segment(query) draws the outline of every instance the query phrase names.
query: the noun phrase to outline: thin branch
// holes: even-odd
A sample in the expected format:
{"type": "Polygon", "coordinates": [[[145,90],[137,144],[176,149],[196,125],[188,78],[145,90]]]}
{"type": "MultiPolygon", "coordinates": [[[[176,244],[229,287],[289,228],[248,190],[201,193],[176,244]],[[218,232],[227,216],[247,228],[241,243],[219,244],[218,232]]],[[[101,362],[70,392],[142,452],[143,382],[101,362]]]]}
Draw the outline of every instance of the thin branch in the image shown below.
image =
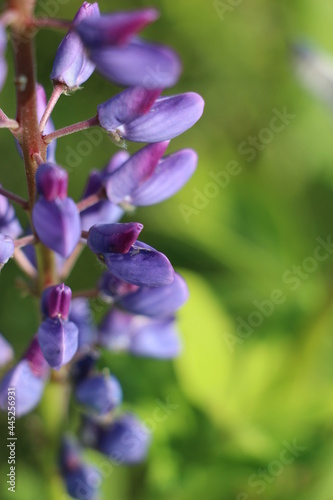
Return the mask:
{"type": "Polygon", "coordinates": [[[14,252],[14,259],[19,268],[28,276],[33,279],[36,279],[38,275],[37,271],[31,263],[21,249],[17,248],[14,252]]]}
{"type": "Polygon", "coordinates": [[[7,128],[11,130],[16,130],[19,128],[19,124],[16,120],[8,118],[6,114],[0,109],[0,128],[7,128]]]}
{"type": "Polygon", "coordinates": [[[58,84],[54,85],[52,94],[47,104],[46,108],[39,124],[40,132],[43,133],[49,119],[60,97],[64,92],[66,88],[66,86],[62,84],[58,84]]]}
{"type": "Polygon", "coordinates": [[[42,157],[39,153],[34,153],[33,155],[33,159],[37,164],[39,166],[45,163],[45,162],[42,157]]]}
{"type": "Polygon", "coordinates": [[[77,204],[78,211],[81,212],[95,205],[102,200],[105,199],[105,193],[104,189],[101,189],[100,191],[85,198],[79,202],[77,204]]]}
{"type": "Polygon", "coordinates": [[[18,249],[24,247],[28,245],[33,245],[37,243],[38,241],[35,235],[27,235],[27,236],[17,239],[14,242],[15,248],[18,249]]]}
{"type": "Polygon", "coordinates": [[[4,196],[14,202],[18,204],[25,210],[27,210],[29,207],[29,202],[26,200],[25,200],[19,196],[5,189],[0,185],[0,195],[4,196]]]}
{"type": "Polygon", "coordinates": [[[43,137],[44,142],[46,145],[50,143],[54,140],[83,130],[96,126],[99,126],[98,116],[89,119],[69,126],[59,129],[54,132],[44,136],[43,137]]]}
{"type": "Polygon", "coordinates": [[[72,22],[67,20],[52,18],[36,18],[32,21],[31,25],[34,27],[39,28],[56,28],[68,30],[72,25],[72,22]]]}

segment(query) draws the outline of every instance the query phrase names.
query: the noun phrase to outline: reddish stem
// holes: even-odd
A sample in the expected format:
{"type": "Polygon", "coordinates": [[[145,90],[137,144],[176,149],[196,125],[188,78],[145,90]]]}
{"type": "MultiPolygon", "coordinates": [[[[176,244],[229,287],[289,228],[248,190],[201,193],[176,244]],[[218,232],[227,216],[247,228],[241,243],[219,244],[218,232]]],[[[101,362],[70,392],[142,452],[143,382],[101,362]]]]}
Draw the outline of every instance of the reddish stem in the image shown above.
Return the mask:
{"type": "Polygon", "coordinates": [[[57,130],[54,132],[47,135],[43,136],[44,141],[46,145],[50,143],[54,140],[64,136],[72,134],[95,126],[99,126],[98,116],[89,119],[57,130]]]}
{"type": "Polygon", "coordinates": [[[9,199],[18,204],[25,210],[29,209],[29,205],[28,201],[25,200],[19,196],[5,189],[0,185],[0,195],[4,196],[9,199]]]}
{"type": "Polygon", "coordinates": [[[53,89],[53,91],[43,115],[41,120],[40,123],[40,132],[43,133],[49,119],[56,104],[61,96],[64,92],[66,88],[66,86],[62,84],[56,84],[53,89]]]}
{"type": "Polygon", "coordinates": [[[99,192],[91,195],[77,203],[77,207],[79,212],[81,212],[92,206],[93,206],[99,202],[103,199],[105,199],[105,193],[103,188],[99,192]]]}

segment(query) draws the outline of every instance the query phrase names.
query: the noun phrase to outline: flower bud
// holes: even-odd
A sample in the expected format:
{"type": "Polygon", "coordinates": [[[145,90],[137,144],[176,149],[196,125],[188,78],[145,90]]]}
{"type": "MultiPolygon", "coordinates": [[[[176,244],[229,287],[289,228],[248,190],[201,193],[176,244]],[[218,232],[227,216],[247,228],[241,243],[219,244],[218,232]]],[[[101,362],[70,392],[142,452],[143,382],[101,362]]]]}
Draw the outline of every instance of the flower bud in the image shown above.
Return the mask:
{"type": "Polygon", "coordinates": [[[160,252],[140,241],[136,241],[127,253],[123,254],[117,253],[107,253],[103,255],[104,261],[109,271],[117,278],[126,282],[142,287],[146,286],[151,287],[159,287],[171,284],[174,279],[174,270],[170,262],[164,254],[160,252]]]}
{"type": "Polygon", "coordinates": [[[72,26],[58,48],[52,70],[51,79],[54,84],[64,84],[71,90],[75,90],[91,76],[95,68],[95,64],[88,59],[84,46],[79,36],[74,28],[85,20],[91,20],[100,18],[99,8],[97,3],[90,4],[85,1],[78,11],[73,21],[72,26]]]}
{"type": "Polygon", "coordinates": [[[96,500],[98,486],[101,481],[101,475],[99,471],[95,466],[83,462],[81,449],[75,439],[70,436],[66,435],[62,441],[60,452],[59,463],[60,471],[68,493],[73,498],[79,500],[96,500]]]}
{"type": "Polygon", "coordinates": [[[129,413],[123,415],[115,420],[109,425],[100,429],[99,437],[96,449],[117,463],[122,464],[134,464],[143,461],[146,457],[151,440],[151,434],[147,427],[135,416],[129,413]]]}
{"type": "Polygon", "coordinates": [[[77,401],[90,413],[97,415],[104,415],[108,413],[120,404],[122,400],[122,389],[117,379],[111,375],[97,374],[96,375],[92,375],[82,380],[76,385],[75,394],[77,401]]]}
{"type": "Polygon", "coordinates": [[[6,236],[2,234],[0,234],[0,269],[7,263],[9,259],[13,256],[15,247],[14,244],[13,240],[8,236],[6,236]]]}
{"type": "Polygon", "coordinates": [[[65,258],[69,257],[75,248],[79,241],[81,236],[81,229],[80,216],[76,205],[71,198],[59,199],[50,202],[43,198],[40,198],[33,207],[32,218],[36,232],[40,240],[43,244],[56,252],[65,258]]]}
{"type": "Polygon", "coordinates": [[[41,195],[48,201],[54,201],[59,198],[60,199],[64,199],[67,197],[68,181],[68,175],[66,171],[62,168],[55,164],[50,163],[46,163],[39,166],[36,175],[36,184],[38,192],[41,195]]]}
{"type": "Polygon", "coordinates": [[[101,225],[97,224],[90,229],[87,243],[89,247],[93,252],[98,254],[111,253],[115,253],[126,254],[137,240],[138,236],[143,228],[143,224],[136,223],[125,223],[105,224],[101,225]]]}
{"type": "Polygon", "coordinates": [[[45,359],[51,367],[58,370],[62,366],[68,363],[73,357],[77,351],[78,345],[78,328],[74,323],[62,320],[58,318],[54,319],[48,318],[41,323],[38,332],[38,339],[41,350],[45,359]]]}
{"type": "Polygon", "coordinates": [[[132,294],[129,294],[119,299],[118,304],[126,310],[135,314],[143,315],[153,317],[159,317],[164,318],[172,316],[186,301],[188,298],[188,289],[185,280],[176,272],[174,280],[171,284],[154,289],[149,287],[142,287],[136,292],[132,294]]]}
{"type": "Polygon", "coordinates": [[[108,198],[111,202],[116,203],[126,202],[130,201],[132,193],[137,189],[148,179],[152,176],[160,160],[169,144],[169,140],[165,142],[150,144],[141,149],[133,155],[123,164],[107,177],[104,182],[108,198]]]}
{"type": "Polygon", "coordinates": [[[43,293],[42,300],[42,307],[43,313],[47,316],[51,318],[56,318],[58,317],[65,320],[68,318],[71,302],[72,292],[70,288],[63,283],[58,285],[47,288],[43,293]]]}

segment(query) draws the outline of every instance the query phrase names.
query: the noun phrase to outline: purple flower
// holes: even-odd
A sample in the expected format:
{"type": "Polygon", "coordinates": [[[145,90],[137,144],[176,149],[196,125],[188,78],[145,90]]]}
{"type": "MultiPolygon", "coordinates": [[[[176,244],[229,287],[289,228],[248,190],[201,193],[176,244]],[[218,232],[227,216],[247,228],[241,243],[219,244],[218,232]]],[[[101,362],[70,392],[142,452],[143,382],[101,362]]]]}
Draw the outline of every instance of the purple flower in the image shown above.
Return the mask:
{"type": "Polygon", "coordinates": [[[6,339],[0,334],[0,368],[4,366],[11,361],[14,357],[14,352],[12,347],[6,339]]]}
{"type": "Polygon", "coordinates": [[[20,224],[17,218],[16,219],[15,211],[13,207],[9,202],[7,198],[1,195],[0,196],[0,232],[7,236],[9,236],[13,239],[15,239],[22,233],[22,229],[20,224]]]}
{"type": "Polygon", "coordinates": [[[60,452],[59,462],[60,472],[65,483],[68,494],[72,497],[79,500],[97,500],[98,485],[100,484],[101,476],[99,470],[94,466],[87,463],[83,462],[81,449],[75,439],[70,436],[65,436],[62,441],[60,452]]]}
{"type": "Polygon", "coordinates": [[[107,348],[112,351],[120,351],[129,352],[134,355],[165,359],[173,358],[179,354],[181,349],[181,345],[179,335],[176,329],[174,318],[160,319],[153,319],[148,317],[135,315],[121,311],[117,309],[112,309],[105,317],[99,329],[99,342],[102,346],[107,348]]]}
{"type": "Polygon", "coordinates": [[[6,236],[0,233],[0,270],[7,263],[9,259],[13,256],[15,247],[14,244],[13,240],[8,236],[6,236]]]}
{"type": "Polygon", "coordinates": [[[138,206],[151,205],[165,200],[172,196],[181,189],[193,174],[195,170],[197,162],[197,156],[196,152],[190,149],[184,149],[161,159],[157,159],[153,162],[149,162],[149,158],[144,162],[141,171],[150,166],[152,166],[150,173],[146,179],[140,176],[140,165],[136,159],[137,155],[147,148],[168,143],[155,143],[147,146],[134,155],[123,165],[105,180],[106,191],[109,199],[115,203],[127,204],[129,206],[138,206]]]}
{"type": "Polygon", "coordinates": [[[70,310],[72,293],[71,289],[63,283],[58,285],[50,287],[44,290],[41,303],[42,311],[44,315],[50,318],[60,318],[66,320],[68,319],[69,311],[70,310]]]}
{"type": "Polygon", "coordinates": [[[96,449],[105,455],[110,459],[120,464],[133,464],[138,463],[144,460],[147,454],[151,440],[151,433],[143,423],[135,416],[129,413],[121,416],[116,419],[110,424],[100,429],[96,449]]]}
{"type": "Polygon", "coordinates": [[[149,144],[134,154],[118,168],[109,175],[105,177],[104,183],[108,198],[113,203],[118,204],[122,202],[127,202],[131,200],[132,193],[148,179],[151,177],[165,151],[169,144],[169,141],[159,143],[149,144]]]}
{"type": "Polygon", "coordinates": [[[126,254],[137,240],[138,237],[143,228],[142,224],[131,222],[133,223],[119,223],[99,225],[99,224],[92,227],[89,232],[87,243],[90,250],[97,254],[115,253],[126,254]]]}
{"type": "Polygon", "coordinates": [[[34,206],[32,214],[33,223],[37,234],[42,243],[67,259],[80,240],[81,232],[80,216],[76,205],[72,199],[67,197],[67,174],[61,167],[48,163],[40,166],[37,171],[36,178],[36,182],[38,191],[41,196],[34,206]]]}
{"type": "Polygon", "coordinates": [[[122,400],[122,389],[117,379],[111,375],[99,374],[93,374],[82,380],[75,386],[75,395],[78,402],[90,413],[101,416],[105,415],[118,406],[119,406],[122,400]]]}
{"type": "Polygon", "coordinates": [[[83,298],[76,298],[71,301],[71,306],[69,316],[69,321],[73,322],[77,326],[78,330],[78,350],[85,348],[92,345],[95,341],[97,333],[96,328],[93,322],[88,300],[83,298]]]}
{"type": "Polygon", "coordinates": [[[119,224],[96,225],[89,230],[88,245],[93,252],[97,254],[101,261],[105,263],[111,273],[117,278],[128,283],[140,286],[147,286],[156,287],[165,285],[171,283],[174,278],[174,271],[169,261],[165,255],[157,251],[148,245],[138,241],[137,238],[143,226],[137,223],[119,224]]]}
{"type": "Polygon", "coordinates": [[[149,287],[142,287],[137,291],[122,297],[118,300],[118,304],[123,308],[131,313],[153,317],[167,318],[173,315],[186,301],[188,297],[188,289],[186,283],[182,277],[176,273],[173,281],[171,284],[154,289],[149,287]]]}
{"type": "Polygon", "coordinates": [[[98,107],[98,118],[101,126],[108,131],[119,141],[125,139],[136,142],[162,142],[176,137],[193,126],[199,119],[203,113],[204,103],[203,99],[197,93],[187,93],[155,99],[154,92],[135,87],[132,89],[128,89],[112,98],[98,107]]]}
{"type": "Polygon", "coordinates": [[[76,31],[78,32],[83,42],[87,48],[92,49],[100,48],[115,45],[121,45],[127,43],[131,38],[148,24],[155,21],[158,17],[158,12],[153,8],[134,11],[121,12],[105,15],[97,16],[83,20],[75,26],[76,31]]]}
{"type": "Polygon", "coordinates": [[[143,9],[138,11],[120,12],[85,20],[75,27],[88,51],[90,59],[94,62],[98,71],[104,76],[112,81],[121,85],[130,86],[140,85],[149,88],[165,88],[174,85],[178,80],[181,70],[181,65],[177,54],[168,47],[147,43],[133,37],[148,24],[156,20],[158,13],[155,9],[143,9]]]}
{"type": "Polygon", "coordinates": [[[78,328],[74,323],[57,318],[56,319],[48,318],[41,323],[38,332],[38,338],[41,349],[45,359],[51,367],[57,370],[70,361],[78,350],[78,328]]]}
{"type": "Polygon", "coordinates": [[[52,163],[46,163],[39,166],[36,175],[36,186],[39,194],[43,196],[47,201],[54,201],[58,198],[60,199],[64,199],[67,197],[68,183],[68,175],[66,171],[57,165],[52,163]]]}
{"type": "Polygon", "coordinates": [[[174,279],[174,271],[172,266],[166,256],[143,242],[137,241],[126,254],[112,253],[108,253],[103,255],[105,263],[109,271],[117,278],[126,282],[139,286],[160,287],[172,283],[174,279]]]}
{"type": "Polygon", "coordinates": [[[39,402],[42,396],[49,374],[49,368],[42,354],[36,337],[34,337],[28,349],[19,362],[11,369],[6,373],[1,381],[0,388],[0,407],[5,411],[8,406],[8,388],[15,388],[15,406],[16,416],[20,417],[33,409],[39,402]]]}
{"type": "Polygon", "coordinates": [[[96,3],[90,4],[85,1],[78,11],[73,21],[73,24],[66,36],[62,41],[57,51],[51,75],[51,79],[54,84],[63,84],[67,86],[69,90],[75,90],[91,76],[95,68],[95,64],[90,61],[87,56],[86,51],[80,37],[75,31],[75,27],[85,20],[96,20],[100,16],[98,4],[96,3]]]}

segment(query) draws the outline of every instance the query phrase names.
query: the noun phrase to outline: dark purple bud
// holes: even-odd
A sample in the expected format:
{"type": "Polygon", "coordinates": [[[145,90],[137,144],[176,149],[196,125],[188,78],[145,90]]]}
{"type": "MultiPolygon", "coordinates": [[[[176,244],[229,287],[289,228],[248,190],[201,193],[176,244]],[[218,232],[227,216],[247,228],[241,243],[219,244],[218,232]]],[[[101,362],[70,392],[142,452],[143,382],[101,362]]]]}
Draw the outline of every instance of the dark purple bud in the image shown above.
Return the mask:
{"type": "Polygon", "coordinates": [[[67,319],[69,314],[71,303],[72,292],[70,288],[63,283],[58,285],[47,288],[43,293],[42,300],[42,309],[45,316],[52,318],[56,318],[67,319]]]}
{"type": "Polygon", "coordinates": [[[60,199],[64,199],[67,197],[68,181],[68,175],[66,171],[62,168],[57,165],[50,163],[46,163],[39,166],[36,175],[36,184],[38,192],[41,195],[48,201],[54,201],[59,198],[60,199]]]}
{"type": "Polygon", "coordinates": [[[119,406],[122,400],[122,389],[117,379],[111,375],[97,374],[96,375],[92,375],[81,381],[76,385],[75,392],[75,396],[78,402],[90,413],[97,415],[104,415],[108,413],[116,407],[119,406]]]}
{"type": "Polygon", "coordinates": [[[121,298],[118,303],[123,308],[135,314],[144,315],[152,317],[170,317],[185,303],[188,298],[188,289],[185,281],[177,272],[175,275],[174,281],[169,285],[157,288],[142,287],[136,292],[121,298]]]}
{"type": "Polygon", "coordinates": [[[89,56],[96,66],[97,71],[110,81],[122,86],[142,86],[148,89],[169,88],[176,84],[181,73],[182,67],[178,56],[173,50],[168,47],[161,45],[149,43],[134,38],[130,43],[122,46],[114,46],[96,49],[92,49],[89,56]]]}
{"type": "Polygon", "coordinates": [[[79,35],[76,33],[75,28],[82,22],[98,19],[100,15],[98,3],[90,4],[85,1],[78,11],[73,21],[73,26],[68,32],[66,36],[62,41],[57,51],[51,75],[51,79],[55,84],[60,83],[65,85],[71,90],[75,90],[90,77],[96,67],[88,58],[86,51],[79,35]]]}
{"type": "Polygon", "coordinates": [[[142,9],[142,10],[123,12],[119,12],[112,14],[86,19],[76,26],[76,31],[80,36],[85,46],[89,49],[94,49],[112,45],[118,45],[126,43],[132,37],[141,30],[148,24],[154,22],[159,16],[158,12],[154,9],[142,9]]]}
{"type": "Polygon", "coordinates": [[[159,142],[172,139],[178,136],[193,126],[199,120],[202,115],[204,107],[204,101],[197,93],[186,93],[168,97],[164,97],[157,99],[149,112],[117,128],[117,134],[122,138],[136,142],[159,142]]]}
{"type": "Polygon", "coordinates": [[[98,488],[101,482],[101,475],[98,469],[93,465],[83,462],[81,449],[75,439],[70,436],[65,436],[62,441],[60,452],[60,471],[68,493],[73,498],[79,500],[97,500],[98,488]]]}
{"type": "Polygon", "coordinates": [[[48,318],[40,325],[38,332],[38,338],[40,347],[45,359],[53,369],[57,369],[66,364],[71,360],[77,351],[78,347],[78,328],[74,323],[62,320],[58,318],[54,319],[48,318]]]}
{"type": "Polygon", "coordinates": [[[100,225],[95,225],[90,229],[87,243],[89,248],[96,254],[115,253],[126,254],[136,241],[143,228],[143,224],[136,223],[120,223],[100,225]]]}
{"type": "Polygon", "coordinates": [[[9,259],[13,256],[15,247],[12,238],[3,234],[0,234],[0,269],[7,263],[9,259]]]}
{"type": "Polygon", "coordinates": [[[160,287],[172,283],[174,279],[174,271],[171,264],[165,255],[157,251],[151,247],[141,242],[137,241],[126,254],[122,254],[110,253],[104,254],[104,260],[106,265],[111,273],[118,278],[126,282],[139,286],[160,287]]]}
{"type": "MultiPolygon", "coordinates": [[[[37,106],[37,112],[38,120],[41,120],[45,110],[47,103],[47,97],[44,89],[42,85],[37,84],[36,88],[37,106]]],[[[55,162],[56,140],[53,140],[47,147],[47,161],[51,162],[55,162]]],[[[51,118],[49,119],[43,133],[46,135],[51,133],[55,131],[55,127],[51,118]]]]}
{"type": "Polygon", "coordinates": [[[99,353],[92,351],[85,354],[81,355],[81,357],[72,365],[70,373],[71,379],[75,385],[76,384],[84,380],[93,373],[96,363],[99,357],[99,353]]]}
{"type": "Polygon", "coordinates": [[[0,334],[0,368],[1,368],[11,361],[14,357],[14,352],[12,347],[6,339],[0,334]]]}
{"type": "Polygon", "coordinates": [[[112,351],[124,351],[139,356],[144,356],[162,359],[168,359],[173,358],[179,354],[181,349],[181,345],[179,335],[175,323],[174,318],[162,319],[152,319],[148,317],[135,315],[123,312],[117,309],[112,309],[105,317],[99,329],[99,342],[102,346],[107,348],[112,351]]]}
{"type": "Polygon", "coordinates": [[[155,170],[152,176],[144,182],[132,193],[129,203],[134,206],[142,206],[155,204],[165,200],[171,197],[183,187],[193,174],[197,165],[197,156],[196,152],[190,149],[184,149],[173,154],[161,160],[155,170]]]}
{"type": "Polygon", "coordinates": [[[129,158],[121,167],[117,169],[109,176],[105,179],[105,186],[108,198],[114,204],[129,201],[133,192],[145,181],[151,177],[159,161],[163,155],[169,144],[169,140],[161,143],[150,144],[141,149],[129,158]]]}
{"type": "Polygon", "coordinates": [[[79,350],[93,345],[96,339],[97,331],[96,333],[96,328],[93,322],[91,311],[88,300],[84,298],[76,298],[71,301],[71,306],[69,316],[69,321],[73,322],[77,327],[79,331],[78,344],[78,348],[79,350]]]}
{"type": "Polygon", "coordinates": [[[133,293],[138,290],[139,286],[127,283],[117,278],[109,272],[105,272],[99,280],[98,287],[102,295],[109,297],[116,300],[121,297],[130,293],[133,293]]]}
{"type": "Polygon", "coordinates": [[[108,131],[116,133],[118,128],[140,117],[147,114],[162,91],[159,89],[148,90],[141,87],[134,87],[125,90],[99,106],[98,107],[98,117],[100,125],[108,131]]]}
{"type": "Polygon", "coordinates": [[[29,412],[37,406],[42,396],[49,373],[49,368],[41,353],[35,336],[23,358],[11,369],[5,374],[1,381],[0,388],[0,408],[7,411],[8,405],[8,388],[15,388],[15,408],[16,416],[19,417],[29,412]]]}
{"type": "Polygon", "coordinates": [[[151,434],[147,427],[135,416],[131,414],[125,414],[119,417],[109,425],[101,429],[97,446],[98,451],[106,455],[111,460],[121,464],[133,464],[138,463],[144,460],[147,454],[151,440],[151,434]]]}
{"type": "Polygon", "coordinates": [[[32,217],[35,229],[38,236],[42,243],[59,254],[63,257],[68,258],[75,248],[79,241],[81,236],[81,229],[80,216],[76,205],[71,198],[66,198],[62,200],[58,199],[52,202],[43,199],[39,199],[33,208],[32,217]]]}
{"type": "Polygon", "coordinates": [[[17,218],[16,219],[15,211],[13,207],[9,202],[7,198],[1,195],[0,196],[0,231],[1,233],[11,237],[12,239],[16,239],[22,232],[21,226],[17,218]]]}

